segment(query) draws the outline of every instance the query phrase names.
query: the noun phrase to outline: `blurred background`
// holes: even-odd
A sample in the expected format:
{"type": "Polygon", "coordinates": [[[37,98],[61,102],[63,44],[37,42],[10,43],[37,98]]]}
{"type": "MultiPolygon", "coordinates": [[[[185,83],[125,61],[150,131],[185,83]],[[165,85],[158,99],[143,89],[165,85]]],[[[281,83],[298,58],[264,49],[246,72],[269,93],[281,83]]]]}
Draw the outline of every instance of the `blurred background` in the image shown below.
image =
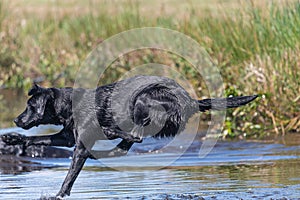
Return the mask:
{"type": "MultiPolygon", "coordinates": [[[[149,1],[135,0],[70,0],[66,1],[50,0],[0,0],[0,134],[12,131],[27,135],[48,134],[57,131],[62,127],[42,126],[25,131],[14,127],[12,120],[24,110],[28,98],[27,93],[34,82],[46,87],[58,87],[73,86],[78,69],[90,52],[105,39],[126,30],[143,27],[163,27],[181,32],[195,40],[210,54],[213,63],[219,68],[223,78],[226,96],[233,96],[259,94],[259,98],[246,106],[228,111],[221,137],[225,139],[219,141],[205,158],[199,158],[198,153],[203,140],[197,137],[184,154],[179,156],[175,153],[183,147],[175,143],[168,149],[161,149],[167,142],[162,140],[147,140],[140,144],[135,144],[128,156],[105,161],[123,170],[117,171],[98,161],[88,160],[73,188],[71,199],[113,199],[203,199],[291,199],[299,199],[300,193],[300,145],[300,0],[280,0],[272,1],[250,0],[186,0],[153,0],[149,1]],[[177,160],[168,166],[162,165],[163,161],[174,156],[177,160]],[[150,170],[149,164],[164,168],[160,170],[150,170]]],[[[68,170],[71,152],[67,149],[52,148],[46,151],[44,146],[28,148],[24,157],[5,155],[8,147],[0,140],[0,199],[34,199],[57,192],[68,170]]],[[[136,66],[151,63],[159,63],[174,68],[190,82],[200,98],[210,97],[206,87],[200,76],[186,60],[171,53],[152,49],[130,52],[117,58],[105,72],[99,85],[114,82],[136,66]]],[[[210,120],[210,113],[203,113],[199,133],[204,134],[210,120]]],[[[24,147],[9,147],[13,154],[24,153],[24,147]]],[[[192,134],[183,133],[184,138],[189,138],[192,134]]]]}
{"type": "MultiPolygon", "coordinates": [[[[13,1],[3,0],[0,5],[0,128],[14,126],[12,120],[24,108],[27,97],[26,93],[31,86],[33,82],[49,87],[53,86],[57,87],[72,86],[78,69],[90,51],[102,41],[116,34],[129,29],[150,26],[167,28],[179,31],[191,37],[204,47],[222,74],[226,90],[226,96],[258,94],[262,98],[248,106],[228,112],[223,134],[224,137],[257,138],[273,135],[283,135],[288,132],[300,132],[300,126],[300,5],[299,1],[286,0],[282,1],[261,1],[257,0],[245,1],[232,0],[228,1],[214,0],[210,1],[198,0],[180,1],[176,0],[130,1],[81,0],[59,1],[34,0],[28,1],[17,0],[13,1]]],[[[156,62],[177,68],[179,72],[185,75],[193,85],[199,97],[208,96],[205,86],[200,77],[185,60],[170,54],[149,50],[145,52],[131,52],[121,57],[114,62],[101,84],[113,82],[122,74],[138,64],[156,62]]],[[[202,118],[210,118],[205,114],[202,118]]]]}

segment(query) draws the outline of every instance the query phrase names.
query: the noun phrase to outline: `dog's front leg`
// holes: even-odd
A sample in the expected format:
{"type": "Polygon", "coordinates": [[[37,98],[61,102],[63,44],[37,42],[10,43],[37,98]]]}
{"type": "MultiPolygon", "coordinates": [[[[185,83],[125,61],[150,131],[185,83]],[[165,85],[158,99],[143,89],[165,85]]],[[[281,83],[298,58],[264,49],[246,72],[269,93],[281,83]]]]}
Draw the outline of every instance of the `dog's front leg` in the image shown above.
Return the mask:
{"type": "Polygon", "coordinates": [[[88,151],[80,141],[79,143],[75,148],[73,155],[71,164],[67,175],[64,181],[60,190],[56,196],[56,199],[61,199],[67,195],[70,195],[70,192],[74,183],[86,160],[90,155],[90,154],[88,151]]]}

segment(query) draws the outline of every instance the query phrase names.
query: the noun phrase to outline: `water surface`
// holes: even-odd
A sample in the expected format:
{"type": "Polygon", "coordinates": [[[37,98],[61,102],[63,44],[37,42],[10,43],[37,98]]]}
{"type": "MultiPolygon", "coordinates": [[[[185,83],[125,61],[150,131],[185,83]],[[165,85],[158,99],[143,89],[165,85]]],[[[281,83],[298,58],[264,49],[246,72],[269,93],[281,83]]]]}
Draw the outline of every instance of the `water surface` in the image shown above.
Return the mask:
{"type": "MultiPolygon", "coordinates": [[[[102,159],[101,161],[88,160],[75,183],[70,197],[65,199],[150,199],[261,199],[300,199],[300,145],[300,137],[296,134],[290,134],[284,138],[274,141],[259,142],[239,141],[219,141],[208,155],[203,158],[199,158],[198,153],[202,143],[200,139],[196,139],[184,154],[179,157],[177,153],[183,146],[175,145],[163,150],[158,149],[170,141],[164,140],[157,141],[150,139],[145,141],[141,144],[135,144],[128,156],[117,158],[102,159]]],[[[37,199],[41,197],[54,195],[59,189],[67,172],[70,162],[70,158],[29,158],[9,156],[2,156],[0,167],[0,199],[37,199]],[[7,160],[14,161],[6,165],[7,160]]],[[[59,129],[61,127],[41,127],[32,129],[28,132],[17,128],[2,129],[0,133],[15,131],[26,134],[47,134],[59,129]]]]}

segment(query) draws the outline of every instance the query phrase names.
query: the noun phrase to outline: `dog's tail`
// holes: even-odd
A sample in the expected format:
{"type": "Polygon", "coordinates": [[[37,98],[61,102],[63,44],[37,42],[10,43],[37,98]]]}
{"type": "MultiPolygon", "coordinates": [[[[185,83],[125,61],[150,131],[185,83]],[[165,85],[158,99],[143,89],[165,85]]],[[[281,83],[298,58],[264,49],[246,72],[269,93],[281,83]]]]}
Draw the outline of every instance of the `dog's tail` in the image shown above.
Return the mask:
{"type": "Polygon", "coordinates": [[[238,97],[220,98],[210,99],[198,100],[199,108],[200,112],[204,112],[208,110],[223,110],[229,108],[233,108],[241,106],[246,104],[252,101],[258,97],[257,95],[252,95],[254,96],[242,96],[238,97]]]}

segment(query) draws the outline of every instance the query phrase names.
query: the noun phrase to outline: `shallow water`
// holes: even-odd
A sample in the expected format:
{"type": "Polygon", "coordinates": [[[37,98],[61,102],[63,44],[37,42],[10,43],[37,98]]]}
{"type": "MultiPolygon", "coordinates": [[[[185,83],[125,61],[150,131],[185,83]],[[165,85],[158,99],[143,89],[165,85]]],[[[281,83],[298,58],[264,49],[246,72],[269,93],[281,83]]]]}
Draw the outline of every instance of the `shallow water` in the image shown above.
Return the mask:
{"type": "MultiPolygon", "coordinates": [[[[179,155],[177,150],[182,149],[181,145],[170,145],[165,149],[159,149],[170,141],[165,140],[158,141],[151,139],[145,141],[141,144],[136,144],[128,156],[117,158],[102,159],[101,161],[88,160],[75,183],[70,197],[66,199],[157,199],[203,199],[250,199],[300,199],[300,145],[300,137],[296,134],[290,134],[280,141],[264,142],[255,142],[239,141],[235,142],[219,141],[205,158],[199,158],[198,153],[202,143],[200,139],[195,140],[184,154],[179,155]],[[152,153],[145,153],[152,149],[152,153]]],[[[0,169],[0,199],[38,199],[42,197],[54,195],[59,189],[67,172],[70,161],[70,158],[20,158],[2,155],[0,169]],[[6,160],[15,161],[5,165],[6,160]]],[[[5,132],[14,131],[26,134],[46,134],[60,128],[59,127],[42,126],[26,132],[18,128],[4,129],[0,130],[0,134],[5,132]]],[[[187,133],[185,138],[190,137],[187,133]]]]}

